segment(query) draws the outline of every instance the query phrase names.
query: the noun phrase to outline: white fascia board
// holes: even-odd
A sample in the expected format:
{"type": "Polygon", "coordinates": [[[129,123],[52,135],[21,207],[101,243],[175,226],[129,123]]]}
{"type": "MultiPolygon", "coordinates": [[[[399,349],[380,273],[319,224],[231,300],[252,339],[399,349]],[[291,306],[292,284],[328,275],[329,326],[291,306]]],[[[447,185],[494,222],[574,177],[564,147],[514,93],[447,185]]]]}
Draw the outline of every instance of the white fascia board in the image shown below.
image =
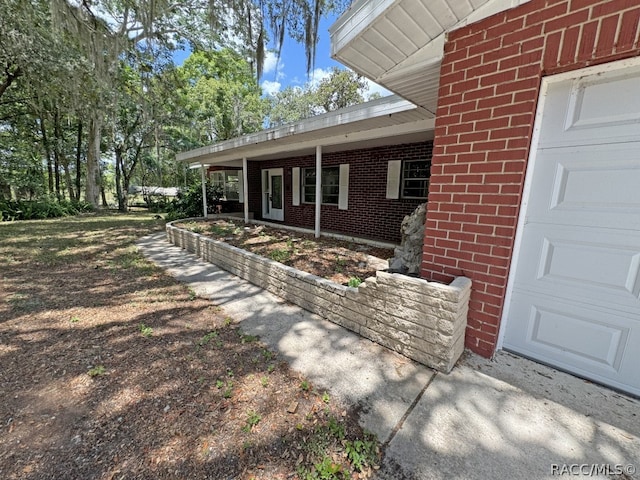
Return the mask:
{"type": "Polygon", "coordinates": [[[435,128],[435,119],[431,118],[395,125],[364,130],[348,133],[342,133],[318,139],[302,140],[293,144],[280,145],[271,143],[264,145],[260,148],[252,149],[250,153],[232,150],[223,153],[203,155],[197,159],[193,159],[190,163],[191,168],[202,165],[229,164],[233,161],[237,161],[240,157],[245,156],[249,158],[282,153],[287,154],[309,149],[319,145],[328,146],[344,145],[350,143],[422,132],[432,132],[435,128]]]}
{"type": "Polygon", "coordinates": [[[382,15],[394,4],[401,0],[358,0],[330,26],[329,31],[331,42],[331,55],[332,57],[359,35],[366,31],[378,17],[382,15]]]}
{"type": "Polygon", "coordinates": [[[446,39],[446,33],[470,24],[475,23],[497,13],[513,8],[530,1],[531,0],[492,0],[479,7],[451,28],[436,37],[415,53],[396,65],[374,81],[382,80],[383,81],[388,78],[399,77],[409,74],[413,74],[429,68],[442,61],[444,54],[444,47],[446,39]]]}
{"type": "Polygon", "coordinates": [[[176,154],[177,161],[188,161],[195,158],[213,155],[227,151],[249,146],[268,142],[302,133],[315,131],[338,126],[351,124],[372,118],[390,115],[416,109],[416,105],[397,96],[393,95],[362,104],[313,117],[297,122],[247,135],[189,151],[176,154]]]}
{"type": "MultiPolygon", "coordinates": [[[[400,76],[410,73],[415,73],[416,70],[442,61],[446,33],[466,25],[477,22],[495,14],[529,2],[531,0],[491,0],[477,7],[474,6],[474,11],[446,30],[422,47],[415,53],[380,75],[373,75],[354,64],[347,66],[387,88],[393,89],[384,82],[389,77],[400,76]]],[[[409,0],[359,0],[329,28],[331,38],[331,56],[339,60],[339,52],[360,36],[370,28],[379,16],[384,15],[387,10],[396,3],[409,0]]],[[[398,92],[401,96],[404,92],[398,92]]]]}

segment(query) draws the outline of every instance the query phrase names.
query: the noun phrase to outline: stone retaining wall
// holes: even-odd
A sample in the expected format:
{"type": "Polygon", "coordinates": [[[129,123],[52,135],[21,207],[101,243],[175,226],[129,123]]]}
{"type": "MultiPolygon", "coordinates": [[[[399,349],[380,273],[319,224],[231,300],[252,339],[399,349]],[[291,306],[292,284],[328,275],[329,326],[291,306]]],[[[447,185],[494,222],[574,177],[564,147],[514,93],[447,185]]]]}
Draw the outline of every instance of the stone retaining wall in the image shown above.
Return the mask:
{"type": "Polygon", "coordinates": [[[357,288],[347,287],[201,235],[177,228],[168,223],[166,229],[168,241],[240,277],[332,322],[345,327],[367,338],[437,370],[449,372],[463,351],[471,281],[464,277],[457,277],[450,285],[446,285],[404,275],[381,272],[367,279],[357,288]]]}

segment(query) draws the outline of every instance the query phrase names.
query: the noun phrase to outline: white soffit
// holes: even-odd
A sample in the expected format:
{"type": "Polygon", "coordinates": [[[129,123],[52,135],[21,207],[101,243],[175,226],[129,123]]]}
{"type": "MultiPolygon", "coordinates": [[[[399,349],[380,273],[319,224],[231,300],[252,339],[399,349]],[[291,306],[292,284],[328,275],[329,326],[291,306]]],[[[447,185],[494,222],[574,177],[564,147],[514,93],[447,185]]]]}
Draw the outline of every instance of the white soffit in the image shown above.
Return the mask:
{"type": "Polygon", "coordinates": [[[526,0],[358,0],[330,27],[332,57],[361,74],[380,84],[391,91],[434,113],[436,109],[440,70],[446,32],[469,23],[473,23],[499,12],[530,1],[526,0]]]}
{"type": "Polygon", "coordinates": [[[435,120],[427,111],[400,97],[393,95],[314,117],[297,122],[239,137],[178,154],[176,158],[193,166],[204,164],[218,164],[233,165],[244,157],[253,160],[260,160],[305,155],[319,145],[323,146],[324,151],[346,150],[401,142],[424,141],[432,139],[435,120]]]}

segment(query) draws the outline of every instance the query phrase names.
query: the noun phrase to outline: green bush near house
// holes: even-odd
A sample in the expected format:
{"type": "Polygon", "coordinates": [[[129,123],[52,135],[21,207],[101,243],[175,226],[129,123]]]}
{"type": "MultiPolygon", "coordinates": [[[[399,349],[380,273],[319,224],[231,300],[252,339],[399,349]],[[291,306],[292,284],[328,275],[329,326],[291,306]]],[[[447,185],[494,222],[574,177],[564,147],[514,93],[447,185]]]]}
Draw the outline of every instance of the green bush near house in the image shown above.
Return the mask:
{"type": "MultiPolygon", "coordinates": [[[[183,218],[202,217],[203,215],[202,186],[200,183],[194,183],[185,190],[179,191],[177,197],[167,204],[165,209],[166,215],[165,221],[171,221],[183,218]]],[[[206,189],[207,195],[207,204],[212,205],[222,197],[223,193],[220,187],[216,187],[207,183],[206,189]]]]}
{"type": "Polygon", "coordinates": [[[6,221],[29,220],[62,217],[75,215],[82,213],[93,211],[93,207],[87,202],[74,202],[63,200],[45,199],[38,200],[0,200],[0,221],[6,221]]]}

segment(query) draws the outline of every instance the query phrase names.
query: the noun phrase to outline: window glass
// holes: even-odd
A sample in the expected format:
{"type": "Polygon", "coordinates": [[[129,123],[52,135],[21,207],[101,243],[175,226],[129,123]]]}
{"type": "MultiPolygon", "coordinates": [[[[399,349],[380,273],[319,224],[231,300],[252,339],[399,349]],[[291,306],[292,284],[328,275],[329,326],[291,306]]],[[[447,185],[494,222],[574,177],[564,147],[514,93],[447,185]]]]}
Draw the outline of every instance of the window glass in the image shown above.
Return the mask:
{"type": "MultiPolygon", "coordinates": [[[[321,183],[322,187],[322,204],[338,204],[339,194],[339,166],[331,167],[323,167],[321,183]]],[[[315,203],[315,189],[316,175],[315,168],[303,168],[302,196],[305,203],[315,203]]]]}
{"type": "Polygon", "coordinates": [[[225,182],[224,189],[226,200],[239,201],[239,171],[225,171],[225,182]]]}
{"type": "Polygon", "coordinates": [[[271,200],[273,209],[282,209],[282,182],[283,178],[282,175],[273,175],[269,178],[271,178],[271,200]]]}
{"type": "Polygon", "coordinates": [[[402,198],[427,198],[430,173],[430,162],[426,160],[405,160],[403,163],[401,188],[402,198]]]}
{"type": "Polygon", "coordinates": [[[302,187],[303,191],[303,201],[306,203],[315,203],[315,187],[316,177],[314,168],[304,168],[303,171],[303,183],[302,187]]]}
{"type": "Polygon", "coordinates": [[[239,171],[214,171],[211,175],[211,184],[222,192],[222,200],[232,200],[239,201],[239,171]]]}

